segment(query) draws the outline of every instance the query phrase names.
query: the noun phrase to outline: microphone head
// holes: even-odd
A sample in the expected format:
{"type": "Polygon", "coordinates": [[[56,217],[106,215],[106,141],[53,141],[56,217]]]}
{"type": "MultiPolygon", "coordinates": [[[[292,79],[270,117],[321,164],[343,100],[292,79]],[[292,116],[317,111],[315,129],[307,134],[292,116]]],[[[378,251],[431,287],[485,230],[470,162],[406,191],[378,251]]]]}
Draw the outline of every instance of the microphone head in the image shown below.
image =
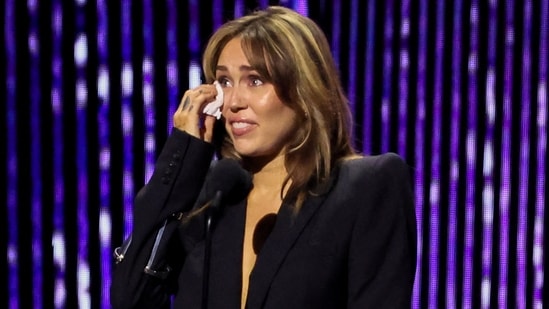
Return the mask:
{"type": "Polygon", "coordinates": [[[204,190],[204,197],[209,200],[215,197],[217,192],[221,190],[221,203],[222,205],[235,203],[244,198],[250,190],[252,186],[252,178],[249,172],[244,169],[236,160],[225,158],[215,162],[205,181],[204,190]]]}

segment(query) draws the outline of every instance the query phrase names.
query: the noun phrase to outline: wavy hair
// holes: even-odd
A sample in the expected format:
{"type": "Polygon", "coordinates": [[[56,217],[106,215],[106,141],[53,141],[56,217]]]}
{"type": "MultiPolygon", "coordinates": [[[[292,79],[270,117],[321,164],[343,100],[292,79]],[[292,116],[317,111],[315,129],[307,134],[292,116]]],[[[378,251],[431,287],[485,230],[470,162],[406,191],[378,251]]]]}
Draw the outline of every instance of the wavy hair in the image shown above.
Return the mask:
{"type": "MultiPolygon", "coordinates": [[[[351,142],[352,122],[347,100],[341,85],[338,71],[334,62],[327,39],[322,31],[314,21],[287,8],[278,6],[273,6],[263,10],[254,12],[249,15],[227,22],[214,33],[207,44],[203,57],[203,68],[207,83],[212,83],[215,79],[217,63],[222,50],[228,42],[234,38],[240,38],[243,50],[250,64],[268,82],[272,83],[279,98],[297,113],[297,132],[289,142],[285,159],[285,164],[288,174],[281,192],[281,196],[289,184],[285,198],[294,199],[299,210],[307,194],[320,194],[322,186],[329,178],[332,170],[339,160],[356,154],[351,142]]],[[[216,133],[218,146],[222,157],[241,159],[235,150],[227,133],[216,133]]]]}

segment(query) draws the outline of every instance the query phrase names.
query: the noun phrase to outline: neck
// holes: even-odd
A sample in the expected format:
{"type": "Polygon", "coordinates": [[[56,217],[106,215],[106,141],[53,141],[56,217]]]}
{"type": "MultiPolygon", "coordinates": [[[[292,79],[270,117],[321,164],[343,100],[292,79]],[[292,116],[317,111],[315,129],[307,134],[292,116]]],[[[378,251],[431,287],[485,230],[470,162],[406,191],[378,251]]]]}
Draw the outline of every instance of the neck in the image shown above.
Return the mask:
{"type": "Polygon", "coordinates": [[[285,165],[285,158],[282,154],[271,159],[254,158],[246,160],[245,166],[253,174],[253,179],[254,189],[261,190],[269,190],[267,191],[275,190],[280,193],[283,182],[287,175],[287,171],[285,165]]]}

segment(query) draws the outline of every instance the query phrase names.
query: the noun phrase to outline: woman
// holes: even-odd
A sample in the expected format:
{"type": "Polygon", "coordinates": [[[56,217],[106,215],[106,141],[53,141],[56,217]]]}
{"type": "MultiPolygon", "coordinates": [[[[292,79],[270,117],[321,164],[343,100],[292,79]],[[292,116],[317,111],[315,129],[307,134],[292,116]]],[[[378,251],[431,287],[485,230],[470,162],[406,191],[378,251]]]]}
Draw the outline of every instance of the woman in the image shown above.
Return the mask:
{"type": "Polygon", "coordinates": [[[157,162],[153,177],[135,198],[133,238],[116,251],[117,263],[111,291],[114,308],[150,308],[169,307],[172,299],[174,308],[350,308],[409,308],[415,271],[416,234],[413,201],[407,166],[397,155],[363,156],[356,154],[351,145],[349,112],[327,41],[319,27],[311,20],[283,7],[271,7],[225,24],[211,37],[204,54],[203,67],[208,83],[186,92],[174,117],[174,128],[157,162]],[[222,157],[236,160],[251,176],[251,188],[242,183],[242,194],[221,201],[224,205],[213,226],[210,245],[204,232],[205,212],[215,200],[205,187],[214,182],[228,183],[223,172],[207,179],[210,164],[216,151],[222,157]],[[203,108],[223,95],[222,117],[216,126],[216,118],[203,113],[203,108]],[[209,276],[203,281],[206,266],[209,276]]]}

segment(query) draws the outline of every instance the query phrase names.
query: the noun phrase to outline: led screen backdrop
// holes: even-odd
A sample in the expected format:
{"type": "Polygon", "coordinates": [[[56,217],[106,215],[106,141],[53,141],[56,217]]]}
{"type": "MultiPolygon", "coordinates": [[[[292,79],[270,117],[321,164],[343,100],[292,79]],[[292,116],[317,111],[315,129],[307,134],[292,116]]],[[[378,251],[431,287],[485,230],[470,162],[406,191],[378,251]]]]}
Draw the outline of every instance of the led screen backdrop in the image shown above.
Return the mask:
{"type": "Polygon", "coordinates": [[[277,3],[294,8],[316,20],[328,35],[354,115],[356,147],[366,153],[397,152],[414,168],[418,233],[418,265],[413,302],[413,308],[485,308],[494,307],[539,308],[549,303],[543,296],[547,255],[545,250],[547,214],[547,88],[549,45],[549,0],[470,0],[432,1],[424,0],[274,1],[78,0],[72,1],[8,0],[2,1],[2,91],[0,124],[2,189],[0,193],[0,246],[6,249],[0,260],[0,308],[108,308],[110,276],[113,266],[112,251],[130,231],[132,198],[151,174],[155,160],[171,127],[171,116],[185,90],[200,84],[200,54],[210,33],[225,21],[255,8],[277,3]]]}

